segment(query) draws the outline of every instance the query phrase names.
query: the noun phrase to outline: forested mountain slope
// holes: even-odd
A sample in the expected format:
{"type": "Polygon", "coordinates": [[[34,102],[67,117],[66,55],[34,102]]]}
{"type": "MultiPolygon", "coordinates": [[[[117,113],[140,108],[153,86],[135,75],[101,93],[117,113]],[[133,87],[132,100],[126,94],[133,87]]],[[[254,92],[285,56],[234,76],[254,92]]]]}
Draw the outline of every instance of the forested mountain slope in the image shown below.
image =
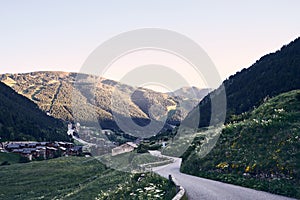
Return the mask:
{"type": "Polygon", "coordinates": [[[69,139],[66,133],[67,127],[62,121],[46,115],[46,113],[42,112],[38,107],[38,106],[24,96],[18,94],[13,90],[9,87],[2,83],[0,83],[0,137],[4,140],[36,140],[40,141],[49,140],[69,140],[69,139]]]}
{"type": "MultiPolygon", "coordinates": [[[[225,88],[227,103],[226,120],[229,121],[232,115],[236,115],[251,110],[256,106],[260,105],[266,97],[272,97],[281,93],[297,89],[300,89],[300,38],[298,38],[289,44],[284,46],[276,52],[264,56],[250,67],[239,72],[231,76],[223,82],[225,88]]],[[[209,125],[211,113],[211,101],[210,96],[215,96],[212,98],[218,98],[217,92],[213,91],[210,95],[206,96],[199,104],[192,113],[188,115],[185,120],[190,120],[194,118],[193,112],[200,112],[200,118],[199,127],[204,127],[209,125]]]]}

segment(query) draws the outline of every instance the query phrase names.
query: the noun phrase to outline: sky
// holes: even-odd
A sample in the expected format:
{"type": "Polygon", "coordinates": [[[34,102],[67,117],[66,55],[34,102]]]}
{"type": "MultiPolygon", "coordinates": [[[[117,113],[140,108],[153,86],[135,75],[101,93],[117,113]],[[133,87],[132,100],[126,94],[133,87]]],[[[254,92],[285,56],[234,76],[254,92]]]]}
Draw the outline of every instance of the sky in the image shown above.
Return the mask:
{"type": "MultiPolygon", "coordinates": [[[[300,36],[300,0],[277,1],[261,0],[244,1],[224,0],[201,1],[157,0],[148,1],[134,0],[112,0],[108,1],[78,0],[46,0],[42,1],[34,0],[0,0],[0,73],[16,73],[36,71],[67,71],[78,72],[90,54],[102,43],[121,33],[142,28],[157,28],[171,30],[186,36],[201,46],[215,65],[222,80],[242,69],[248,67],[265,54],[275,51],[300,36]]],[[[128,68],[112,68],[106,73],[106,78],[121,79],[124,74],[128,73],[128,68]]],[[[154,57],[163,63],[163,54],[159,55],[155,52],[147,57],[154,57]]],[[[186,79],[194,80],[192,71],[187,71],[186,79]]],[[[189,83],[203,88],[203,81],[189,83]]],[[[131,61],[145,58],[132,56],[131,61]]],[[[116,65],[122,66],[119,61],[116,65]]],[[[168,58],[174,61],[176,58],[168,58]]],[[[178,67],[174,70],[180,71],[178,67]]]]}

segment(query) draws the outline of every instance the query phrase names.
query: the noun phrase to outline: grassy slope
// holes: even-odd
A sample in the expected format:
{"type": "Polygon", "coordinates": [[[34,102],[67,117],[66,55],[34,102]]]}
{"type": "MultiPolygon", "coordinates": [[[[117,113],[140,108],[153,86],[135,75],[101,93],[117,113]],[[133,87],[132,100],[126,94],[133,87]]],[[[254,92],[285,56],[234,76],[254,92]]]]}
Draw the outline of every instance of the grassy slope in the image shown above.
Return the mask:
{"type": "Polygon", "coordinates": [[[130,152],[121,154],[114,156],[109,155],[105,155],[97,157],[97,159],[101,161],[110,167],[114,169],[122,169],[122,171],[135,171],[140,170],[140,165],[151,166],[152,163],[153,165],[162,163],[165,164],[172,161],[169,161],[169,159],[153,156],[149,153],[142,153],[142,154],[134,152],[130,152]]]}
{"type": "Polygon", "coordinates": [[[7,164],[12,164],[19,163],[20,161],[21,156],[17,154],[10,153],[6,153],[0,152],[0,165],[4,163],[5,162],[7,164]]]}
{"type": "Polygon", "coordinates": [[[190,154],[185,154],[183,160],[182,171],[188,173],[196,175],[219,180],[230,183],[242,185],[279,194],[300,198],[300,106],[300,90],[295,90],[275,97],[264,103],[252,112],[232,117],[233,121],[224,128],[215,148],[205,157],[200,159],[197,152],[202,148],[194,146],[190,154]]]}
{"type": "Polygon", "coordinates": [[[164,191],[171,190],[164,195],[165,199],[170,199],[174,194],[169,185],[167,180],[161,178],[156,175],[147,174],[143,181],[137,182],[137,175],[134,176],[131,174],[108,169],[102,164],[99,161],[92,158],[72,157],[63,157],[61,158],[23,164],[15,164],[7,166],[0,166],[0,199],[94,199],[98,197],[101,199],[108,199],[102,194],[109,192],[122,194],[124,199],[129,199],[129,191],[127,191],[129,187],[133,190],[137,190],[137,187],[148,186],[150,179],[152,183],[156,184],[156,187],[164,191]]]}

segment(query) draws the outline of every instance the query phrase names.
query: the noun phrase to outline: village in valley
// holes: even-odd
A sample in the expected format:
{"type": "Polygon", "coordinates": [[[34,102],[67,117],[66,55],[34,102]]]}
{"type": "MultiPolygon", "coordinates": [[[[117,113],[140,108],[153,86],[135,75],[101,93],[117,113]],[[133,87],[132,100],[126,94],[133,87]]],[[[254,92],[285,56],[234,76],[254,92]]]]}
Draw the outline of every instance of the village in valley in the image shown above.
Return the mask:
{"type": "Polygon", "coordinates": [[[3,147],[1,151],[6,152],[16,153],[19,154],[24,157],[28,158],[29,161],[43,159],[48,159],[63,156],[77,156],[82,155],[82,146],[77,146],[72,143],[68,142],[56,142],[58,141],[52,142],[46,142],[24,141],[15,141],[13,142],[9,142],[3,143],[3,147]]]}
{"type": "Polygon", "coordinates": [[[69,123],[67,133],[73,142],[59,141],[45,141],[41,142],[33,141],[8,141],[1,143],[0,148],[0,152],[14,153],[20,155],[24,158],[27,158],[28,161],[49,159],[64,156],[84,156],[88,157],[92,155],[96,156],[105,155],[109,155],[114,156],[125,153],[133,151],[138,148],[140,144],[149,141],[138,138],[134,140],[130,140],[128,139],[122,142],[112,141],[107,138],[110,138],[117,133],[111,130],[101,130],[100,132],[90,127],[81,127],[79,123],[74,123],[76,124],[69,123]]]}

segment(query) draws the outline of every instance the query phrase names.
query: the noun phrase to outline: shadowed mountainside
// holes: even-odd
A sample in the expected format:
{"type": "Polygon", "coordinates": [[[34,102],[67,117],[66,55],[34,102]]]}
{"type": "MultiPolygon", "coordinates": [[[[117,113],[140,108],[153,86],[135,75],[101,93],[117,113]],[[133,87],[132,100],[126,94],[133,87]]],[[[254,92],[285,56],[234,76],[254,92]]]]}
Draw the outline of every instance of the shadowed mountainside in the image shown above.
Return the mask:
{"type": "Polygon", "coordinates": [[[2,83],[0,83],[0,137],[4,140],[32,140],[45,141],[64,140],[68,142],[69,138],[66,133],[67,127],[62,121],[46,115],[46,114],[39,109],[37,105],[23,96],[19,95],[13,90],[9,87],[2,83]]]}

